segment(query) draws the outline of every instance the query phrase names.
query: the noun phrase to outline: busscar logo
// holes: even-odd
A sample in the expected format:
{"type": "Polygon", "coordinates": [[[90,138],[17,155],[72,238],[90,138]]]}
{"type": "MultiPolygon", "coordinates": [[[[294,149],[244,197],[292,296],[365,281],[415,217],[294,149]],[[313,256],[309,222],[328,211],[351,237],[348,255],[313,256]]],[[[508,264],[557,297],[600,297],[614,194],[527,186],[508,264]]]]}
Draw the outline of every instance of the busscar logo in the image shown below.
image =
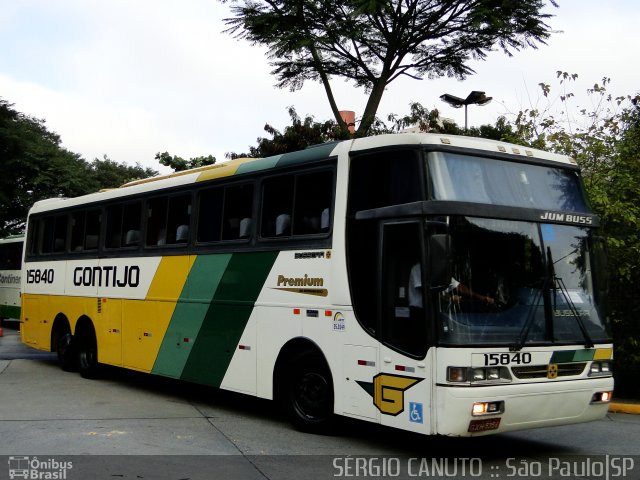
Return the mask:
{"type": "Polygon", "coordinates": [[[389,415],[396,416],[404,411],[404,392],[423,380],[424,379],[411,377],[388,374],[379,374],[373,377],[373,383],[365,382],[356,382],[373,397],[373,403],[381,413],[389,415]]]}
{"type": "Polygon", "coordinates": [[[558,377],[558,365],[556,364],[549,364],[547,367],[547,378],[550,379],[554,379],[558,377]]]}

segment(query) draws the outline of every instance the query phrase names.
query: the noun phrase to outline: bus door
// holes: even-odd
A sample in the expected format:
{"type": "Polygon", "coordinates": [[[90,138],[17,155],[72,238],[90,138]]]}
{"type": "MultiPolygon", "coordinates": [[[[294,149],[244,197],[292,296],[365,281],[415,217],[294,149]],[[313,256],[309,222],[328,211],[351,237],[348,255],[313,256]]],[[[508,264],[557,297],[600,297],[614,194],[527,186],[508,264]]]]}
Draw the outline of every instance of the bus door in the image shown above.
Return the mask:
{"type": "Polygon", "coordinates": [[[382,345],[379,350],[379,373],[373,381],[374,403],[380,412],[382,424],[423,433],[432,432],[431,412],[431,363],[427,354],[430,340],[425,301],[424,242],[424,222],[419,219],[402,220],[382,221],[380,225],[379,260],[379,295],[380,313],[378,335],[382,345]]]}

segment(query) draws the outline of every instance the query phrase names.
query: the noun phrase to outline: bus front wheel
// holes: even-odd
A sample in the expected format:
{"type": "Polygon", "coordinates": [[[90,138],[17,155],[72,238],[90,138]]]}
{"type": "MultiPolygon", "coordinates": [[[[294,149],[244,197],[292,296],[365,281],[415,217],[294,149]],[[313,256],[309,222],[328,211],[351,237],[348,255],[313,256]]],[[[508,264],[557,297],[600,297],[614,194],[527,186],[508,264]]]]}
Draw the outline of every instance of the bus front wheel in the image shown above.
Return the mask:
{"type": "Polygon", "coordinates": [[[301,431],[316,433],[328,433],[334,425],[333,407],[334,403],[334,393],[331,375],[328,367],[323,357],[317,353],[304,352],[295,356],[288,362],[289,366],[282,385],[281,402],[287,416],[294,426],[301,431]]]}

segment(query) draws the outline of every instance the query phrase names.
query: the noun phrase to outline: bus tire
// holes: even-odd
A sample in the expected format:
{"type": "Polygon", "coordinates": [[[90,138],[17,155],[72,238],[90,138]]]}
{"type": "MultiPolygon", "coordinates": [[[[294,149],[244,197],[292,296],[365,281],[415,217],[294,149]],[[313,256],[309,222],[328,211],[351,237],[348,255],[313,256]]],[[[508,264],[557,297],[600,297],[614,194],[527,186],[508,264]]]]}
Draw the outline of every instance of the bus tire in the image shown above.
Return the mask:
{"type": "Polygon", "coordinates": [[[75,348],[73,336],[69,332],[61,334],[58,338],[56,351],[57,353],[58,362],[62,370],[71,372],[77,370],[78,358],[75,348]]]}
{"type": "Polygon", "coordinates": [[[333,411],[334,405],[334,394],[332,378],[325,360],[321,354],[314,352],[301,352],[291,358],[282,381],[280,396],[281,405],[290,422],[299,430],[311,433],[328,433],[333,429],[335,419],[333,411]]]}
{"type": "Polygon", "coordinates": [[[81,377],[89,379],[94,379],[98,377],[99,369],[97,342],[95,332],[92,325],[85,327],[80,333],[76,334],[77,346],[77,357],[78,367],[81,377]]]}

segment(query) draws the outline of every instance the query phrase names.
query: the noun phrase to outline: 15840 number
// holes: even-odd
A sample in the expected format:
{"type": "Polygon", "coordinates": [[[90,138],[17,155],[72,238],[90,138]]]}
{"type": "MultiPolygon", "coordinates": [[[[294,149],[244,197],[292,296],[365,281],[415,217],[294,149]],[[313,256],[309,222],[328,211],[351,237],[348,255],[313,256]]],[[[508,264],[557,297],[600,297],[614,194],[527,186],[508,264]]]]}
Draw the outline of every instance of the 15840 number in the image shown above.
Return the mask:
{"type": "Polygon", "coordinates": [[[515,364],[519,365],[530,364],[532,361],[532,357],[531,353],[525,352],[519,352],[515,353],[492,353],[484,354],[484,362],[485,366],[489,366],[506,365],[515,364]]]}

